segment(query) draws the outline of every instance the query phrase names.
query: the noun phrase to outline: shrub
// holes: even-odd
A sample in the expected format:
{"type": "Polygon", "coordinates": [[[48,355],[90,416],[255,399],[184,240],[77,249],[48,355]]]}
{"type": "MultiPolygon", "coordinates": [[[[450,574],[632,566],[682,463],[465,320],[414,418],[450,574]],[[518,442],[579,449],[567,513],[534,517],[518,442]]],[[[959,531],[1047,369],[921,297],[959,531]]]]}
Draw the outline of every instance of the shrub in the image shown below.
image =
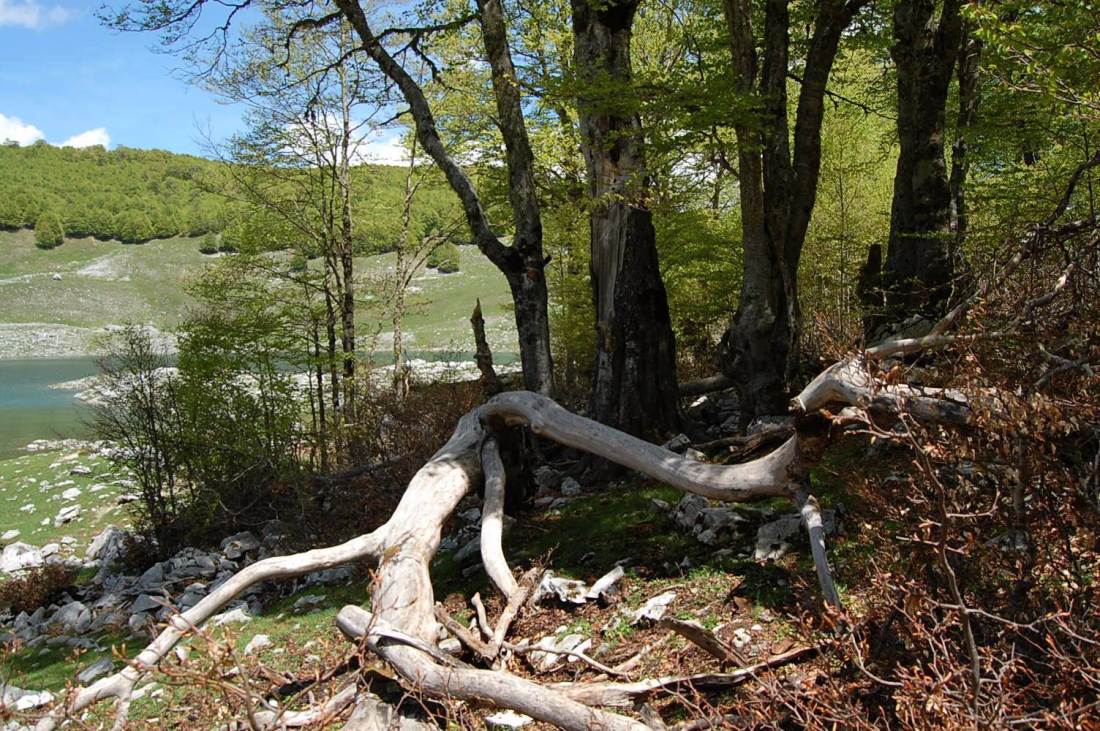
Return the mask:
{"type": "Polygon", "coordinates": [[[142,211],[132,210],[123,210],[115,216],[114,226],[116,238],[124,243],[141,243],[151,240],[155,235],[155,231],[148,215],[142,211]]]}
{"type": "Polygon", "coordinates": [[[427,266],[430,268],[435,268],[442,273],[451,273],[458,272],[460,268],[460,252],[456,244],[450,241],[447,241],[435,247],[430,253],[427,259],[427,266]]]}
{"type": "Polygon", "coordinates": [[[219,244],[219,236],[211,231],[204,236],[200,245],[199,250],[203,255],[212,255],[218,252],[219,244]]]}
{"type": "Polygon", "coordinates": [[[13,613],[25,612],[32,613],[39,607],[48,605],[65,590],[71,586],[75,578],[75,572],[60,563],[50,563],[30,569],[6,580],[0,581],[0,608],[10,608],[13,613]]]}
{"type": "Polygon", "coordinates": [[[38,247],[44,249],[55,248],[63,243],[65,232],[64,225],[59,215],[52,211],[46,211],[39,216],[35,224],[35,242],[38,247]]]}

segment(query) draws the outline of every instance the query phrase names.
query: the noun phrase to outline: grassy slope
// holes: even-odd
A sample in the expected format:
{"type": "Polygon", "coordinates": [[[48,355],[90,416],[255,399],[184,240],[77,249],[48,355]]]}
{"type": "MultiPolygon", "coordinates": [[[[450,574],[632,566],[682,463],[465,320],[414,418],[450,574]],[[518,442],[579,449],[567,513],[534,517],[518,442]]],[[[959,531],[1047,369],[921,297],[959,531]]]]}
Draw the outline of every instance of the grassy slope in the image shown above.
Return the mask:
{"type": "MultiPolygon", "coordinates": [[[[211,260],[199,253],[197,239],[178,238],[133,245],[72,238],[56,249],[45,251],[35,248],[32,231],[0,232],[0,323],[45,323],[90,328],[129,322],[149,323],[163,330],[174,330],[190,301],[185,291],[186,284],[211,260]]],[[[477,297],[481,298],[494,347],[503,352],[515,352],[514,327],[506,307],[510,301],[506,282],[496,269],[473,247],[461,247],[461,272],[444,276],[428,270],[416,280],[407,327],[412,333],[409,350],[471,350],[468,319],[477,297]]],[[[368,283],[372,274],[392,265],[392,254],[359,259],[359,267],[368,283]]],[[[380,329],[377,323],[362,322],[367,331],[389,331],[389,323],[380,329]]],[[[360,285],[363,296],[369,302],[369,283],[360,285]]],[[[378,347],[387,348],[383,338],[378,347]]]]}
{"type": "Polygon", "coordinates": [[[58,541],[66,535],[78,539],[71,550],[82,556],[88,541],[108,524],[122,525],[129,522],[124,509],[115,505],[115,499],[124,489],[117,483],[121,477],[105,459],[78,452],[53,451],[26,455],[0,462],[0,533],[17,528],[21,534],[16,540],[39,546],[58,541]],[[61,508],[70,505],[81,505],[81,514],[71,523],[56,528],[51,521],[61,508]],[[73,501],[62,500],[61,493],[74,487],[81,489],[81,495],[73,501]],[[70,470],[79,464],[92,469],[89,475],[71,475],[70,470]],[[106,485],[95,492],[90,491],[93,485],[106,485]],[[26,505],[33,505],[33,510],[21,510],[26,505]],[[49,524],[41,525],[48,518],[49,524]]]}

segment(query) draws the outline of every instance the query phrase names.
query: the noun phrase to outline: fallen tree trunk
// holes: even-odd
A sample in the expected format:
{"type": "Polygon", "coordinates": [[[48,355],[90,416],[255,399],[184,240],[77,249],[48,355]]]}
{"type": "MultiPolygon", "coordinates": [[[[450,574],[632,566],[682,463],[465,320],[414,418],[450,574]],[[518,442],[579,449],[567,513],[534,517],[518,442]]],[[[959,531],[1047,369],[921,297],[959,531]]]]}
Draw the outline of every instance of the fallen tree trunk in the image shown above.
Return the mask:
{"type": "MultiPolygon", "coordinates": [[[[549,398],[530,392],[506,392],[462,417],[449,441],[415,474],[390,519],[374,532],[335,547],[260,561],[237,574],[190,610],[173,617],[166,628],[127,668],[73,694],[68,705],[42,720],[39,729],[52,729],[64,717],[109,697],[118,700],[119,722],[123,722],[134,685],[169,653],[173,646],[240,593],[259,582],[294,576],[363,559],[377,561],[370,611],[352,605],[341,610],[337,622],[347,636],[364,639],[368,648],[391,664],[412,690],[432,696],[476,699],[514,710],[568,729],[645,729],[638,721],[588,707],[609,705],[693,683],[701,687],[730,685],[765,667],[797,656],[778,658],[731,673],[656,679],[632,684],[604,684],[600,689],[582,684],[567,688],[546,687],[501,671],[475,669],[459,664],[436,648],[446,634],[438,619],[428,567],[439,546],[442,527],[465,495],[487,480],[481,551],[490,576],[510,605],[484,654],[488,660],[503,644],[503,636],[531,582],[516,583],[502,550],[499,526],[506,483],[494,432],[507,427],[526,426],[537,435],[602,457],[679,489],[723,501],[741,501],[780,496],[806,505],[803,515],[812,534],[815,560],[827,604],[839,604],[829,573],[816,505],[799,491],[810,465],[816,460],[825,437],[819,423],[802,418],[795,433],[769,455],[738,465],[703,464],[565,410],[549,398]]],[[[793,401],[792,409],[800,415],[835,404],[875,404],[884,409],[914,407],[934,420],[966,423],[967,406],[920,391],[881,384],[853,360],[829,368],[793,401]]]]}

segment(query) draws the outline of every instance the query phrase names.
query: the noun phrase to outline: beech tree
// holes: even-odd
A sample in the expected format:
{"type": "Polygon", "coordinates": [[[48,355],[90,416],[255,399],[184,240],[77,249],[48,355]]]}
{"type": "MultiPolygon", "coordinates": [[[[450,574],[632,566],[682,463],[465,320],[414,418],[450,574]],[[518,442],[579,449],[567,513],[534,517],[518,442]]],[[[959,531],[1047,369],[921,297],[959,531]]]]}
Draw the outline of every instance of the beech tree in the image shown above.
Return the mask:
{"type": "Polygon", "coordinates": [[[752,115],[745,115],[736,123],[744,269],[740,303],[721,342],[720,365],[742,394],[741,420],[746,423],[756,415],[784,413],[798,362],[801,319],[798,297],[798,269],[816,196],[821,157],[821,135],[826,88],[842,35],[868,0],[817,0],[813,5],[813,22],[799,76],[792,71],[791,46],[791,12],[787,0],[764,0],[764,26],[761,38],[754,32],[755,15],[752,0],[725,0],[724,7],[737,90],[753,99],[752,115]],[[792,76],[800,83],[793,133],[789,124],[787,87],[792,76]]]}
{"type": "MultiPolygon", "coordinates": [[[[960,100],[959,125],[968,126],[976,109],[977,50],[971,45],[960,59],[965,37],[961,12],[964,0],[897,0],[893,15],[893,45],[890,50],[896,68],[899,152],[892,205],[889,244],[880,282],[885,297],[883,313],[868,318],[868,339],[881,338],[880,328],[894,326],[914,314],[932,322],[945,311],[956,275],[957,237],[966,231],[963,183],[967,171],[965,137],[960,135],[950,173],[945,160],[946,109],[951,78],[959,61],[960,100]]],[[[873,261],[867,269],[875,277],[873,261]]]]}
{"type": "MultiPolygon", "coordinates": [[[[477,15],[491,72],[498,115],[497,121],[506,151],[513,230],[512,243],[504,244],[488,217],[481,197],[469,176],[448,151],[438,131],[432,109],[421,85],[386,46],[386,37],[403,36],[411,39],[410,46],[426,35],[469,22],[471,17],[423,28],[388,29],[376,34],[366,12],[357,0],[334,0],[336,6],[356,31],[367,54],[375,61],[381,71],[395,84],[409,108],[420,145],[442,172],[461,202],[473,241],[504,275],[512,293],[525,386],[530,390],[550,395],[554,389],[550,343],[545,267],[547,262],[543,249],[541,215],[534,185],[533,158],[523,114],[522,101],[508,43],[501,0],[477,0],[477,15]]],[[[330,15],[318,22],[332,22],[330,15]]]]}
{"type": "Polygon", "coordinates": [[[646,200],[648,186],[644,139],[631,85],[630,39],[638,1],[596,2],[573,0],[574,67],[578,78],[578,117],[591,201],[590,227],[592,284],[596,322],[596,353],[590,412],[596,420],[635,435],[658,437],[679,427],[675,345],[666,293],[659,268],[652,216],[646,200]]]}
{"type": "Polygon", "coordinates": [[[39,248],[48,249],[61,245],[64,240],[65,230],[64,225],[59,215],[53,211],[48,211],[41,214],[36,221],[34,226],[35,238],[35,243],[39,248]]]}

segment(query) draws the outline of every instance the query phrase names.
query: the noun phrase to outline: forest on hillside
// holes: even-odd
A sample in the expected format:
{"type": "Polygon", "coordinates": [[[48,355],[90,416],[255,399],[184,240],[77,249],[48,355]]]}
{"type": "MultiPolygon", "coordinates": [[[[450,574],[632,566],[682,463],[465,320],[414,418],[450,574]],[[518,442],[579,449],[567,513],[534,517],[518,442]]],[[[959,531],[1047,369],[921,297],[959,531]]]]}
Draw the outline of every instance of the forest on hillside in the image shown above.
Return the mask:
{"type": "MultiPolygon", "coordinates": [[[[236,532],[277,525],[301,552],[264,553],[188,599],[138,622],[155,636],[126,668],[75,688],[41,720],[46,729],[113,699],[119,726],[126,723],[137,683],[153,672],[186,679],[203,714],[256,728],[346,723],[345,728],[482,726],[498,710],[516,727],[535,721],[566,729],[845,728],[1088,728],[1100,722],[1100,541],[1100,248],[1095,176],[1100,164],[1100,16],[1093,4],[1037,0],[490,0],[377,4],[352,0],[114,1],[101,14],[110,27],[159,39],[208,91],[248,106],[244,131],[221,144],[221,193],[239,207],[209,244],[231,248],[192,285],[197,304],[181,330],[177,368],[136,329],[121,332],[103,375],[115,397],[97,412],[96,429],[136,484],[133,562],[148,570],[236,532]],[[344,649],[321,671],[242,673],[232,651],[213,643],[197,665],[175,650],[239,596],[351,563],[364,590],[332,616],[344,649]],[[513,379],[496,373],[476,293],[468,307],[479,381],[418,383],[410,376],[402,327],[423,268],[450,270],[457,241],[474,245],[508,283],[521,370],[513,379]],[[356,165],[369,134],[398,128],[408,163],[382,172],[356,165]],[[355,262],[364,242],[381,241],[394,258],[384,277],[366,278],[355,262]],[[380,369],[369,356],[383,332],[360,326],[363,308],[380,309],[394,364],[380,369]]],[[[5,149],[5,155],[77,155],[70,151],[5,149]]]]}
{"type": "MultiPolygon", "coordinates": [[[[0,229],[48,229],[39,236],[39,245],[58,246],[65,238],[91,237],[133,244],[154,239],[228,234],[230,243],[236,243],[257,213],[228,170],[233,162],[154,150],[135,149],[119,146],[114,149],[57,147],[40,141],[24,148],[12,143],[0,145],[0,229]]],[[[404,193],[401,172],[393,167],[358,163],[354,167],[364,197],[356,239],[357,253],[368,255],[390,250],[398,236],[401,220],[391,212],[399,210],[404,193]]],[[[426,207],[441,215],[451,205],[449,200],[426,190],[426,207]]]]}

